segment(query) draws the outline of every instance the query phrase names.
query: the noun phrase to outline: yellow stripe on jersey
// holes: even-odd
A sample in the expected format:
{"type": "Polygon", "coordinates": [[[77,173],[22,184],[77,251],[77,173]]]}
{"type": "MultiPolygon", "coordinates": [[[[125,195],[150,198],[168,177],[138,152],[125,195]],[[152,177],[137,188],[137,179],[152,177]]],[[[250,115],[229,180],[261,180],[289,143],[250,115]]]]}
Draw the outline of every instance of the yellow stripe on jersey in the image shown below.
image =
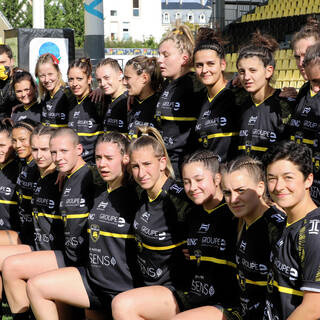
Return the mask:
{"type": "Polygon", "coordinates": [[[277,287],[279,292],[280,292],[293,295],[302,296],[304,295],[304,292],[299,290],[297,290],[290,288],[282,286],[281,286],[276,282],[278,281],[273,281],[273,285],[277,287]]]}
{"type": "Polygon", "coordinates": [[[68,124],[55,124],[41,123],[45,126],[54,127],[58,128],[63,127],[68,127],[68,124]]]}
{"type": "Polygon", "coordinates": [[[0,203],[5,204],[9,204],[16,205],[19,203],[16,201],[2,200],[0,200],[0,203]]]}
{"type": "Polygon", "coordinates": [[[198,119],[195,117],[182,117],[166,116],[160,116],[161,119],[172,121],[195,121],[198,119]]]}
{"type": "MultiPolygon", "coordinates": [[[[99,234],[100,235],[108,237],[119,238],[134,239],[135,237],[134,235],[128,234],[121,234],[108,232],[102,231],[100,231],[99,234]]],[[[87,229],[87,232],[90,233],[91,233],[91,229],[87,229]]]]}
{"type": "Polygon", "coordinates": [[[33,212],[32,211],[32,215],[36,217],[36,218],[40,216],[47,217],[45,218],[59,219],[57,220],[61,219],[62,221],[62,216],[58,215],[49,214],[40,212],[36,214],[33,212]]]}
{"type": "MultiPolygon", "coordinates": [[[[246,283],[259,286],[267,286],[267,281],[255,281],[245,278],[244,278],[246,283]]],[[[239,279],[239,275],[237,273],[237,279],[239,279]]]]}
{"type": "Polygon", "coordinates": [[[294,136],[290,136],[290,140],[292,141],[296,141],[297,143],[301,142],[307,144],[314,145],[314,140],[308,139],[303,138],[302,140],[298,138],[297,138],[294,136]]]}
{"type": "Polygon", "coordinates": [[[165,250],[169,250],[180,246],[186,243],[185,239],[184,241],[183,241],[179,243],[168,246],[164,246],[158,247],[148,245],[144,243],[141,243],[142,246],[147,249],[151,250],[160,251],[165,250]]]}
{"type": "MultiPolygon", "coordinates": [[[[268,148],[266,147],[252,146],[251,145],[250,150],[256,151],[260,151],[264,152],[267,151],[268,148]]],[[[244,145],[240,145],[242,146],[238,146],[238,150],[246,150],[246,146],[244,145]]]]}
{"type": "MultiPolygon", "coordinates": [[[[230,261],[224,259],[220,259],[212,257],[205,256],[202,256],[198,259],[200,259],[200,261],[214,262],[212,263],[227,265],[236,268],[236,264],[230,261]]],[[[190,260],[197,260],[198,258],[195,258],[197,257],[191,255],[190,258],[190,260]]]]}
{"type": "MultiPolygon", "coordinates": [[[[221,133],[211,134],[205,137],[208,139],[218,138],[223,137],[221,138],[226,137],[237,136],[240,134],[237,132],[229,132],[225,133],[221,133]]],[[[199,142],[202,142],[203,140],[203,138],[198,138],[199,142]]]]}
{"type": "Polygon", "coordinates": [[[77,135],[80,136],[93,136],[97,135],[102,134],[105,132],[103,131],[96,131],[98,132],[90,133],[86,133],[78,132],[77,135]]]}
{"type": "Polygon", "coordinates": [[[21,194],[17,191],[16,193],[18,196],[28,200],[31,200],[32,198],[32,196],[28,196],[21,194]]]}
{"type": "Polygon", "coordinates": [[[76,214],[66,215],[65,218],[70,219],[85,218],[87,218],[89,215],[89,211],[88,213],[80,214],[76,214]]]}

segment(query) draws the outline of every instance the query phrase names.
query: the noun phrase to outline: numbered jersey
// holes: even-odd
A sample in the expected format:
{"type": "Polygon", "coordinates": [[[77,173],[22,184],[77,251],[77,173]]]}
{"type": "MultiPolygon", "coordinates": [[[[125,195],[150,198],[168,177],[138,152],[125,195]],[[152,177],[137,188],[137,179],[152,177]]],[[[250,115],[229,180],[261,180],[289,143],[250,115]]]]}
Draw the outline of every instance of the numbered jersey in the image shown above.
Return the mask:
{"type": "Polygon", "coordinates": [[[265,314],[265,319],[273,319],[278,320],[287,319],[292,312],[302,303],[304,291],[313,292],[320,292],[320,281],[319,277],[320,267],[320,254],[319,250],[320,242],[320,209],[318,208],[309,213],[303,218],[286,227],[273,249],[271,258],[272,266],[268,281],[268,296],[265,314]]]}

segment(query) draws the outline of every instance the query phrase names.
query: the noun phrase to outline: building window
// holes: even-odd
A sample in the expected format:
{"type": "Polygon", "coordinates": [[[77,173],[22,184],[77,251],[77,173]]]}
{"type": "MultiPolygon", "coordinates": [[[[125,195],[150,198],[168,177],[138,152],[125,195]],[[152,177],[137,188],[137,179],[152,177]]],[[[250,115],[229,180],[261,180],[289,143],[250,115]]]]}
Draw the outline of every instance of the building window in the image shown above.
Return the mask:
{"type": "Polygon", "coordinates": [[[115,33],[111,33],[111,37],[110,35],[111,40],[116,40],[116,34],[115,33]]]}
{"type": "Polygon", "coordinates": [[[187,16],[187,18],[188,22],[193,23],[194,21],[194,17],[192,13],[189,13],[187,16]]]}
{"type": "Polygon", "coordinates": [[[179,12],[178,11],[175,15],[175,19],[177,20],[181,20],[181,13],[179,12]]]}
{"type": "Polygon", "coordinates": [[[200,14],[199,21],[201,23],[206,23],[206,18],[205,14],[201,13],[203,14],[200,14]]]}
{"type": "Polygon", "coordinates": [[[115,10],[111,10],[110,12],[110,16],[117,16],[117,11],[115,10]]]}
{"type": "Polygon", "coordinates": [[[123,40],[128,40],[130,39],[129,26],[129,22],[123,22],[122,26],[123,36],[123,40]]]}
{"type": "Polygon", "coordinates": [[[139,0],[133,0],[133,16],[139,16],[139,0]]]}
{"type": "Polygon", "coordinates": [[[169,13],[164,13],[163,16],[163,23],[167,24],[170,23],[169,13]]]}

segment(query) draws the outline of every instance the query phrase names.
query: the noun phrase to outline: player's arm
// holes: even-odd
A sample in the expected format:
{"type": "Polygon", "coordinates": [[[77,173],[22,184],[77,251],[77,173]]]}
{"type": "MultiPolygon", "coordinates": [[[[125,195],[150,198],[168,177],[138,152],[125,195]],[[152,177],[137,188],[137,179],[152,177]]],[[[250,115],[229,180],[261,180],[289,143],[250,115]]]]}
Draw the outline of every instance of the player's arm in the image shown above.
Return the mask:
{"type": "Polygon", "coordinates": [[[301,303],[287,319],[288,320],[316,320],[320,318],[320,292],[317,292],[305,291],[304,294],[302,303],[301,303]]]}

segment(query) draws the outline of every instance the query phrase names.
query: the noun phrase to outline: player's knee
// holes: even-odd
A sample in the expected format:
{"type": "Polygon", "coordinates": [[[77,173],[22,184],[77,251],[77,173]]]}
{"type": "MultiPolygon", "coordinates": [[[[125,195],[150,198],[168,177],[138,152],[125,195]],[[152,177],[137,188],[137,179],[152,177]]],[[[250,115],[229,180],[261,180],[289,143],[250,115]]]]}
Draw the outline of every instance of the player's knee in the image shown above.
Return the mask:
{"type": "Polygon", "coordinates": [[[22,262],[14,256],[8,256],[4,261],[2,265],[2,275],[4,280],[9,280],[17,278],[22,267],[24,266],[20,263],[22,262]]]}
{"type": "Polygon", "coordinates": [[[127,293],[125,292],[118,294],[112,301],[112,315],[114,319],[115,320],[119,320],[126,319],[129,313],[131,315],[134,308],[133,301],[133,299],[128,299],[127,293]]]}
{"type": "Polygon", "coordinates": [[[30,300],[30,301],[34,299],[38,299],[42,294],[41,288],[43,287],[43,283],[41,279],[42,278],[34,277],[27,281],[27,285],[26,289],[28,297],[30,300]]]}

